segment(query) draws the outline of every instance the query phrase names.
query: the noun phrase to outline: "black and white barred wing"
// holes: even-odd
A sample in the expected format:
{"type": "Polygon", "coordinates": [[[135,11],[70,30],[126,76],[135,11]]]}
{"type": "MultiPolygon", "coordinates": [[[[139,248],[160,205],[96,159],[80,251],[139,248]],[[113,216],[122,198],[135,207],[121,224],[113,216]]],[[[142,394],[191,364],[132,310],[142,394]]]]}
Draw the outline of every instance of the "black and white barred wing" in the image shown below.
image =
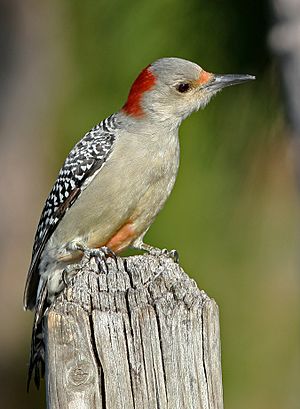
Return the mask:
{"type": "Polygon", "coordinates": [[[66,212],[76,200],[84,188],[88,185],[89,181],[93,176],[104,164],[112,151],[116,136],[116,125],[114,116],[113,115],[97,125],[78,142],[69,154],[47,199],[42,212],[35,237],[31,262],[26,283],[24,297],[24,307],[31,309],[35,306],[36,300],[36,295],[39,282],[39,273],[38,269],[41,255],[44,249],[46,244],[66,212]]]}

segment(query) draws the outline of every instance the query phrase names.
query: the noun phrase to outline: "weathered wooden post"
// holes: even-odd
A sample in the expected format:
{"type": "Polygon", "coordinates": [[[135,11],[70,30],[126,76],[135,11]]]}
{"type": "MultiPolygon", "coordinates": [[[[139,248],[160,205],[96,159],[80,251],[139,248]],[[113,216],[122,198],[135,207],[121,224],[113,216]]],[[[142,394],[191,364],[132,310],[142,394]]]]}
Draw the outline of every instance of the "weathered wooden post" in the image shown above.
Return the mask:
{"type": "Polygon", "coordinates": [[[93,257],[78,273],[51,307],[46,317],[46,372],[47,406],[52,409],[64,408],[113,409],[223,409],[218,308],[215,302],[202,291],[197,286],[173,260],[164,256],[157,257],[144,255],[125,258],[108,259],[106,266],[101,259],[93,257]]]}

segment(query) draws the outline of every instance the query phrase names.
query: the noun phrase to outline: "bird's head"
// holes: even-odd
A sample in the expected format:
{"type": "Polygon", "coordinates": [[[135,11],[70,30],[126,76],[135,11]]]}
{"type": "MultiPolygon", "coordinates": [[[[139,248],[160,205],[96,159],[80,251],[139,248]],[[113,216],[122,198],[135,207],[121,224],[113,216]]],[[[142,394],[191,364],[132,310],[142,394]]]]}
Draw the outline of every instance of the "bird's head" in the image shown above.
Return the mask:
{"type": "Polygon", "coordinates": [[[161,58],[144,69],[137,78],[133,84],[130,90],[127,101],[122,109],[124,113],[137,119],[148,117],[160,122],[169,121],[179,125],[181,121],[195,111],[206,106],[212,96],[225,87],[255,79],[255,77],[250,75],[236,75],[228,74],[222,75],[209,73],[193,62],[178,58],[161,58]]]}

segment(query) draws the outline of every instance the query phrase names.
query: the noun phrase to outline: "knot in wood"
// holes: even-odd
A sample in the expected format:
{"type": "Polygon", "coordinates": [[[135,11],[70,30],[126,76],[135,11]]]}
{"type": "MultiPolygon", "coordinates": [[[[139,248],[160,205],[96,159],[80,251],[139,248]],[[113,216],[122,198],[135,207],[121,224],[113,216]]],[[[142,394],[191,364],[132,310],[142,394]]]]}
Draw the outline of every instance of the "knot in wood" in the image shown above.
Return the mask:
{"type": "Polygon", "coordinates": [[[90,383],[91,383],[93,376],[93,368],[92,366],[89,362],[83,361],[79,362],[76,362],[74,367],[73,367],[69,370],[68,379],[69,383],[76,387],[90,383]]]}
{"type": "Polygon", "coordinates": [[[49,408],[54,409],[68,408],[143,409],[222,409],[222,385],[219,336],[218,309],[214,301],[196,287],[195,282],[189,278],[177,263],[165,256],[144,255],[106,260],[106,271],[86,263],[50,308],[46,338],[46,368],[48,372],[49,408]]]}

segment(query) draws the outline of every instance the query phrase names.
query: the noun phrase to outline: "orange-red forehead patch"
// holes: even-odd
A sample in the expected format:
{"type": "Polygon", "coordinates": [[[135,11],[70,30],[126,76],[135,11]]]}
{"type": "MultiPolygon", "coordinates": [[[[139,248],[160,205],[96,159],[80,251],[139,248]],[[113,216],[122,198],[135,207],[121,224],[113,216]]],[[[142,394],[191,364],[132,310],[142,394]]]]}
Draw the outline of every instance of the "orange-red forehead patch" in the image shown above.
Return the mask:
{"type": "Polygon", "coordinates": [[[197,81],[196,80],[197,84],[203,85],[201,84],[206,84],[208,82],[213,78],[213,74],[205,71],[203,70],[202,70],[197,81]]]}

